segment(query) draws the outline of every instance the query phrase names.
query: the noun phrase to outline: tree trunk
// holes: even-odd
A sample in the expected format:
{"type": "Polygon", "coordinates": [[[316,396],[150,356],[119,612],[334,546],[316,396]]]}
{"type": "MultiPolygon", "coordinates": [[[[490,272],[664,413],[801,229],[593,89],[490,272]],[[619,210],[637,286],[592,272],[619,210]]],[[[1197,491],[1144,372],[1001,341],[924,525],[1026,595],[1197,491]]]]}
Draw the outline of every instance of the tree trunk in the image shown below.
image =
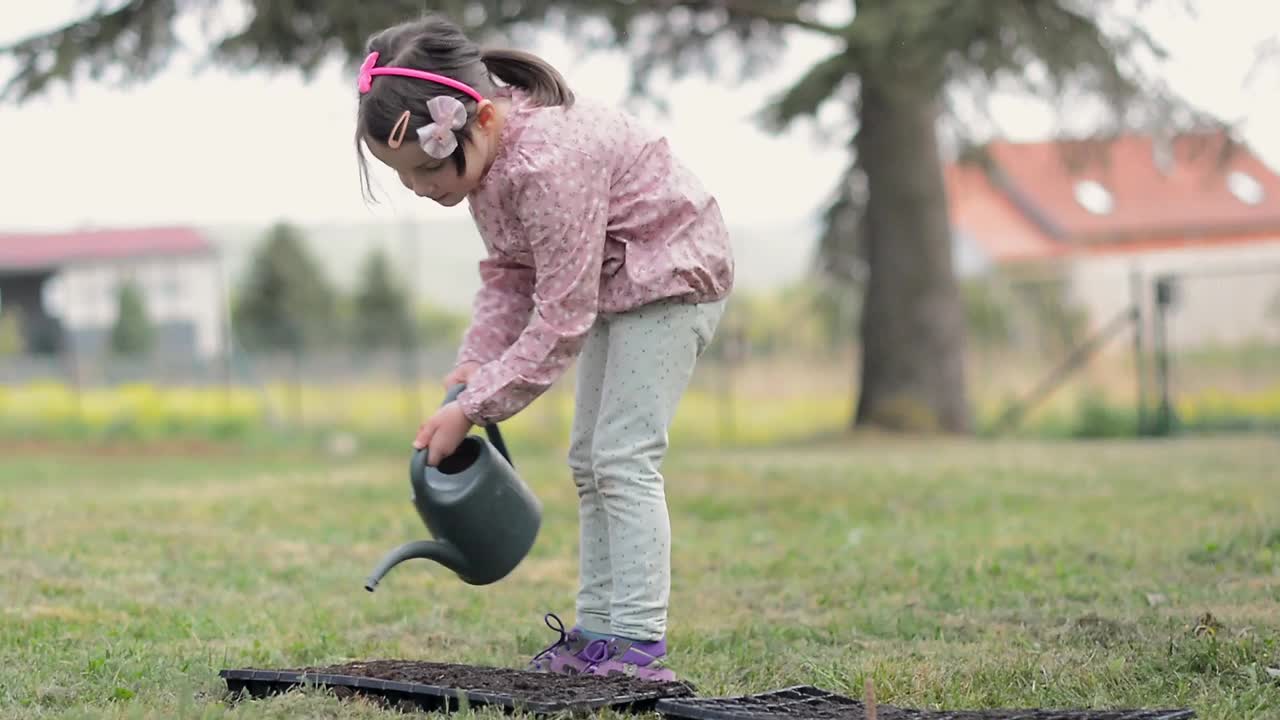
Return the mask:
{"type": "Polygon", "coordinates": [[[854,423],[906,431],[969,433],[972,428],[965,373],[965,331],[963,306],[953,268],[951,235],[941,159],[936,135],[937,103],[933,94],[892,78],[879,79],[863,76],[857,152],[867,180],[867,208],[864,228],[869,275],[861,326],[862,350],[860,390],[854,423]]]}

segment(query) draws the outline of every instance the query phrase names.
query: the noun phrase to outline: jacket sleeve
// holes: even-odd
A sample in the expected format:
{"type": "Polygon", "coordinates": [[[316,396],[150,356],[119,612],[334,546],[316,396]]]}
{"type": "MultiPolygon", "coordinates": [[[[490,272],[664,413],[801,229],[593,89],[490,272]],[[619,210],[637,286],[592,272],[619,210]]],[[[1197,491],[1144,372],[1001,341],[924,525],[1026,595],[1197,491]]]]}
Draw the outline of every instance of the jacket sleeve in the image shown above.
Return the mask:
{"type": "Polygon", "coordinates": [[[534,260],[531,318],[515,340],[499,357],[478,368],[459,400],[465,415],[478,425],[502,421],[525,408],[552,385],[572,364],[597,316],[602,259],[607,228],[610,174],[607,165],[573,148],[544,144],[522,151],[522,174],[512,197],[513,205],[534,260]]]}
{"type": "Polygon", "coordinates": [[[464,334],[455,363],[473,362],[484,364],[497,358],[514,343],[528,322],[533,306],[534,270],[495,254],[479,261],[479,272],[482,284],[474,299],[469,327],[464,334]]]}

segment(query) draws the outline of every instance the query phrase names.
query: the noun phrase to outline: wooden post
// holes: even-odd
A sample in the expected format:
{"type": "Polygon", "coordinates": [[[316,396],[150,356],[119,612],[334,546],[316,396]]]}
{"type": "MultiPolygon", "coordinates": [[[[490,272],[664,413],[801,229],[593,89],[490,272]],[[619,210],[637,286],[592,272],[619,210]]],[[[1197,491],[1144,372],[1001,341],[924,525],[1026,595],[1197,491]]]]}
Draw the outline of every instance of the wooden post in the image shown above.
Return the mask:
{"type": "Polygon", "coordinates": [[[1136,408],[1137,430],[1139,437],[1147,433],[1146,410],[1145,355],[1144,350],[1145,316],[1143,309],[1143,277],[1139,268],[1135,267],[1131,271],[1130,284],[1132,308],[1134,316],[1133,331],[1134,363],[1136,382],[1137,404],[1136,408]]]}
{"type": "Polygon", "coordinates": [[[865,680],[865,714],[866,720],[877,720],[877,711],[873,679],[869,675],[865,680]]]}
{"type": "Polygon", "coordinates": [[[1157,433],[1168,434],[1173,430],[1173,413],[1170,386],[1170,367],[1167,336],[1168,308],[1174,303],[1176,286],[1173,276],[1163,275],[1157,278],[1155,285],[1155,334],[1154,341],[1158,390],[1160,395],[1156,427],[1157,433]]]}

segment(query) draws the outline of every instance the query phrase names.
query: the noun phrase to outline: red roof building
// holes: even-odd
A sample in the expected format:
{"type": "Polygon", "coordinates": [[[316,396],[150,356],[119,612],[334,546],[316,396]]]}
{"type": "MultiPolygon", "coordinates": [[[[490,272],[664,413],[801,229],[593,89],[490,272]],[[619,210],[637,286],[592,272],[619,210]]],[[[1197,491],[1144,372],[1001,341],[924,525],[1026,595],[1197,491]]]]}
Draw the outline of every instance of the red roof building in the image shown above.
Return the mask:
{"type": "Polygon", "coordinates": [[[1071,300],[1086,310],[1095,328],[1129,306],[1132,275],[1138,272],[1149,287],[1143,302],[1150,302],[1150,280],[1164,273],[1181,279],[1175,318],[1178,344],[1249,341],[1280,335],[1273,308],[1280,300],[1280,177],[1245,146],[1233,143],[1221,132],[1201,132],[1164,140],[1137,134],[1124,135],[1108,143],[1081,141],[988,144],[978,159],[950,164],[945,171],[950,216],[960,257],[972,269],[1048,270],[1065,281],[1071,300]]]}
{"type": "Polygon", "coordinates": [[[1165,143],[1143,135],[1125,135],[1112,142],[1068,141],[1029,143],[994,142],[987,146],[985,168],[982,162],[951,164],[946,171],[951,216],[954,227],[971,237],[991,262],[1002,264],[1096,254],[1134,253],[1183,247],[1271,241],[1280,235],[1280,177],[1244,146],[1232,144],[1220,133],[1184,134],[1165,143]]]}
{"type": "Polygon", "coordinates": [[[68,347],[85,356],[101,353],[117,315],[119,290],[126,282],[138,287],[157,334],[158,347],[165,352],[211,356],[222,350],[225,307],[225,288],[218,248],[197,229],[184,227],[154,227],[150,228],[90,230],[42,233],[0,233],[0,314],[18,310],[28,351],[41,353],[60,352],[68,347]]]}
{"type": "Polygon", "coordinates": [[[120,230],[95,230],[53,233],[0,233],[0,272],[23,272],[49,270],[82,263],[118,259],[205,254],[213,253],[214,248],[204,236],[192,228],[178,227],[158,227],[120,230]]]}

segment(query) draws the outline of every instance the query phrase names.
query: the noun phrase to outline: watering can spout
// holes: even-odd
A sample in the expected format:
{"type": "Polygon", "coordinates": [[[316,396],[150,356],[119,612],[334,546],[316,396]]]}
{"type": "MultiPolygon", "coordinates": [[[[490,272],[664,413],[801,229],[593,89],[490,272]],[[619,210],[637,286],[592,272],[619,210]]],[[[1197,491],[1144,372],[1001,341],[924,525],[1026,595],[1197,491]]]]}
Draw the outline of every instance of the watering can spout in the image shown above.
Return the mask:
{"type": "Polygon", "coordinates": [[[468,564],[456,547],[448,542],[434,540],[408,542],[387,553],[365,582],[365,589],[370,592],[374,590],[385,574],[402,562],[412,559],[423,559],[434,560],[465,579],[469,574],[468,564]]]}

